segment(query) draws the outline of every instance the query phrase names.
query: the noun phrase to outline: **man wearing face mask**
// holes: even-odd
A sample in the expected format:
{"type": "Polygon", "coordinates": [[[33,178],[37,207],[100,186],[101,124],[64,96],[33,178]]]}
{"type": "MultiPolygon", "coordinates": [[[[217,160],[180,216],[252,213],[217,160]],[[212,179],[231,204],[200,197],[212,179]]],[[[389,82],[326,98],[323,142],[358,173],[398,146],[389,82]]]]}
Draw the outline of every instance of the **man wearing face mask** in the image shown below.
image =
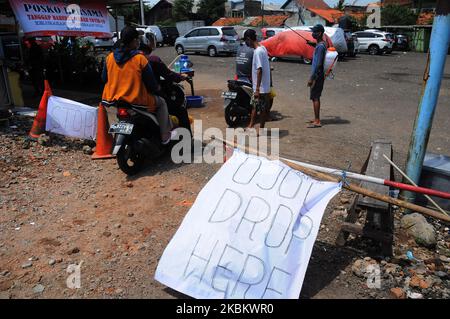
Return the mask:
{"type": "Polygon", "coordinates": [[[314,52],[312,64],[312,72],[310,78],[308,82],[308,87],[310,87],[310,98],[313,102],[314,113],[315,117],[314,120],[309,122],[308,128],[321,128],[320,113],[320,108],[321,106],[320,99],[323,89],[325,79],[324,66],[325,57],[327,49],[327,46],[323,38],[324,32],[325,32],[324,28],[321,24],[317,24],[311,29],[313,38],[317,41],[314,52]]]}

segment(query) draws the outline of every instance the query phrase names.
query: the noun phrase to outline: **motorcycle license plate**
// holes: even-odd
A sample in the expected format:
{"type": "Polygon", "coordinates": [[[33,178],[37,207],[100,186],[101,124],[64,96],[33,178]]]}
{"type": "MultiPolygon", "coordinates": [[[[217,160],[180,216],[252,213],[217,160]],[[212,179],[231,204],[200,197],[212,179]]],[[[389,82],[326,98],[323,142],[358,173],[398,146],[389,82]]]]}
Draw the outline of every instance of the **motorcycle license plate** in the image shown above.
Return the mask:
{"type": "Polygon", "coordinates": [[[236,99],[237,95],[237,92],[222,92],[222,98],[227,99],[236,99]]]}
{"type": "Polygon", "coordinates": [[[118,134],[130,135],[132,132],[134,125],[129,123],[119,122],[120,123],[116,123],[112,124],[109,130],[109,133],[118,134]]]}

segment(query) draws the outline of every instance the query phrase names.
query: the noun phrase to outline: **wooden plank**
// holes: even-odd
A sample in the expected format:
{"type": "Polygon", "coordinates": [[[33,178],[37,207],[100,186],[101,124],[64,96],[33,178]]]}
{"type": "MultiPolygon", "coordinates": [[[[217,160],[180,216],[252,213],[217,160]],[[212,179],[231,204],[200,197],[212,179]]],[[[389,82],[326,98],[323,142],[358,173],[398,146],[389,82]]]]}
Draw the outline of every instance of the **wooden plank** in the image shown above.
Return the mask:
{"type": "Polygon", "coordinates": [[[363,226],[349,223],[343,223],[341,227],[342,231],[351,233],[359,235],[364,237],[373,239],[382,243],[388,243],[388,244],[392,243],[392,241],[393,235],[380,231],[364,228],[363,226]]]}
{"type": "MultiPolygon", "coordinates": [[[[386,141],[382,140],[377,140],[372,143],[372,148],[369,160],[365,174],[367,175],[376,177],[384,179],[391,179],[391,167],[389,163],[383,158],[383,153],[390,158],[392,158],[392,146],[391,142],[386,141]]],[[[374,208],[381,209],[388,209],[389,205],[388,203],[383,202],[367,197],[362,196],[357,205],[374,208]]],[[[372,191],[385,195],[389,195],[389,187],[366,182],[362,182],[360,187],[366,188],[372,191]]]]}
{"type": "MultiPolygon", "coordinates": [[[[358,195],[353,198],[353,199],[350,206],[346,220],[347,223],[354,223],[357,221],[358,215],[356,211],[356,208],[359,195],[358,195]]],[[[337,246],[344,246],[346,242],[349,235],[349,234],[350,233],[345,231],[341,228],[335,242],[337,246]]]]}

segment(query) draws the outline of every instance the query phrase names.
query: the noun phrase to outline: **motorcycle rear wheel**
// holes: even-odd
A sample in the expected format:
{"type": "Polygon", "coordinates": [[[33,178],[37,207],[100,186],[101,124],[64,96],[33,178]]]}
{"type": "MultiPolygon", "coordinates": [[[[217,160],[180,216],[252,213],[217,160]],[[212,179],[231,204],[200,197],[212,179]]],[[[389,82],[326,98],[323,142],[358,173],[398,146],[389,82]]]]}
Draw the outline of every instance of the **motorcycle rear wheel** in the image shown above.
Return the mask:
{"type": "Polygon", "coordinates": [[[143,165],[145,160],[144,156],[138,153],[136,153],[130,145],[124,145],[119,151],[117,155],[117,162],[119,167],[123,172],[129,176],[135,175],[142,170],[143,165]]]}
{"type": "Polygon", "coordinates": [[[242,115],[237,113],[238,112],[233,111],[233,108],[237,106],[233,103],[230,103],[225,109],[225,118],[227,125],[231,128],[241,127],[245,127],[249,124],[250,120],[250,114],[247,116],[242,115]]]}

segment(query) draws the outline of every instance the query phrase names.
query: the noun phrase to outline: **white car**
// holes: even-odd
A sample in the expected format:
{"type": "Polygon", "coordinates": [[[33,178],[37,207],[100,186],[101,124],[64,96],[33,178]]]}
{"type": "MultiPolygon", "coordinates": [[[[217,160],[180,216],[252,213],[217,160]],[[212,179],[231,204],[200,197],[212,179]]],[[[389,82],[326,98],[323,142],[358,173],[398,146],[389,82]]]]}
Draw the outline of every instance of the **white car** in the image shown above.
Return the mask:
{"type": "Polygon", "coordinates": [[[358,31],[353,34],[358,38],[359,44],[359,52],[367,52],[371,55],[373,55],[392,52],[393,49],[394,39],[392,34],[384,32],[377,30],[367,30],[363,31],[358,31]]]}
{"type": "Polygon", "coordinates": [[[192,52],[206,52],[210,57],[214,57],[222,53],[229,55],[236,54],[239,44],[239,39],[238,34],[234,28],[226,26],[224,27],[216,27],[212,26],[210,27],[202,27],[193,29],[184,36],[177,38],[175,45],[175,49],[179,55],[184,54],[189,51],[192,52]]]}
{"type": "Polygon", "coordinates": [[[158,46],[162,46],[164,42],[163,34],[162,33],[158,26],[148,26],[145,28],[135,28],[139,31],[143,31],[145,36],[148,38],[150,33],[151,34],[154,35],[156,39],[157,43],[158,46]]]}
{"type": "Polygon", "coordinates": [[[95,48],[110,49],[114,46],[114,42],[112,38],[98,38],[91,36],[87,36],[82,39],[92,44],[95,48]]]}

